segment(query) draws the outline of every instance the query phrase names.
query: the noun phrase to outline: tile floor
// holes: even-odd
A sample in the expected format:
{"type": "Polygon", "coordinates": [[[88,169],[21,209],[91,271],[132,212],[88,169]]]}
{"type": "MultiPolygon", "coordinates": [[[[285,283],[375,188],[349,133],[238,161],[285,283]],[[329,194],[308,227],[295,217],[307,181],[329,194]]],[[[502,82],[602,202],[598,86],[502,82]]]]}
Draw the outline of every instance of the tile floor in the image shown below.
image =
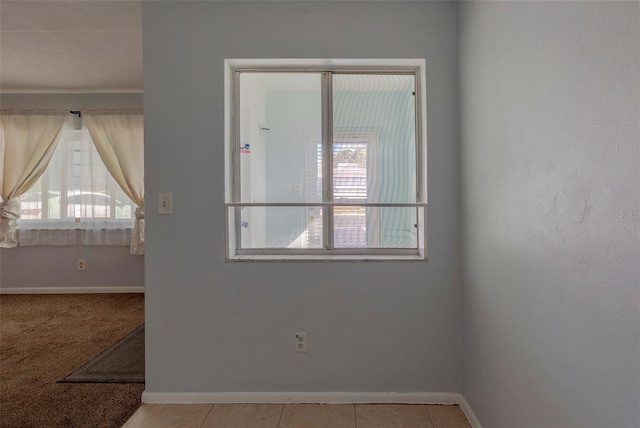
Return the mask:
{"type": "Polygon", "coordinates": [[[463,428],[470,428],[470,425],[461,409],[456,405],[445,405],[349,404],[323,405],[317,404],[144,404],[122,428],[303,428],[463,428]]]}

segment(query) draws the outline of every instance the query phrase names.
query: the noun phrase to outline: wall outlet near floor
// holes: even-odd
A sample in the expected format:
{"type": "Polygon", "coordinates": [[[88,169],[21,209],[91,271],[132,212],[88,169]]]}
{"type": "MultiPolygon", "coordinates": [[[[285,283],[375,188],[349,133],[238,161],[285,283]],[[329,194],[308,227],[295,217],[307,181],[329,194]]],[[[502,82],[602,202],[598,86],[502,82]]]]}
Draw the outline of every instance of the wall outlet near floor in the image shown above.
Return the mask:
{"type": "Polygon", "coordinates": [[[296,332],[295,335],[295,352],[306,353],[308,349],[307,348],[307,332],[296,332]]]}
{"type": "Polygon", "coordinates": [[[80,271],[84,271],[86,267],[85,263],[85,259],[78,259],[77,262],[77,270],[80,271]]]}

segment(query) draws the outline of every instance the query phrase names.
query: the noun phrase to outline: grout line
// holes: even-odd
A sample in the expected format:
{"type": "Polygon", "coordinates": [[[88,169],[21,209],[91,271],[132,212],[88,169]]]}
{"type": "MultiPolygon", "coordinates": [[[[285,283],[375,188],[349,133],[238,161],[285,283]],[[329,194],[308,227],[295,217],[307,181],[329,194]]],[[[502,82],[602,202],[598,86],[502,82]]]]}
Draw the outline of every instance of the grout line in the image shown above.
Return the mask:
{"type": "Polygon", "coordinates": [[[206,420],[213,410],[214,406],[214,404],[212,403],[210,408],[202,422],[199,427],[200,428],[203,426],[206,420]]]}
{"type": "Polygon", "coordinates": [[[280,418],[278,424],[278,428],[280,428],[281,424],[284,411],[286,404],[283,404],[282,407],[280,418]]]}
{"type": "Polygon", "coordinates": [[[356,404],[355,403],[353,404],[354,410],[354,416],[355,428],[359,427],[358,426],[357,419],[356,404]]]}
{"type": "Polygon", "coordinates": [[[429,408],[427,404],[425,404],[425,407],[427,411],[429,418],[430,421],[433,428],[437,428],[435,423],[429,410],[429,408]]]}

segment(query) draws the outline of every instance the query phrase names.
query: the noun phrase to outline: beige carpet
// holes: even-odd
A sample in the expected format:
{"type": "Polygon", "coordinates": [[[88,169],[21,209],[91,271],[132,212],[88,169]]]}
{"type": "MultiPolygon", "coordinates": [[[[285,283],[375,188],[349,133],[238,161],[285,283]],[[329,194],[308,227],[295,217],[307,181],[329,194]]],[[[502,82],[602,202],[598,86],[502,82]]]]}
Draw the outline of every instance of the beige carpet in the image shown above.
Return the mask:
{"type": "Polygon", "coordinates": [[[57,383],[55,382],[117,341],[144,321],[144,297],[140,294],[92,294],[88,295],[0,295],[0,428],[59,427],[120,427],[139,406],[144,384],[97,384],[57,383]]]}

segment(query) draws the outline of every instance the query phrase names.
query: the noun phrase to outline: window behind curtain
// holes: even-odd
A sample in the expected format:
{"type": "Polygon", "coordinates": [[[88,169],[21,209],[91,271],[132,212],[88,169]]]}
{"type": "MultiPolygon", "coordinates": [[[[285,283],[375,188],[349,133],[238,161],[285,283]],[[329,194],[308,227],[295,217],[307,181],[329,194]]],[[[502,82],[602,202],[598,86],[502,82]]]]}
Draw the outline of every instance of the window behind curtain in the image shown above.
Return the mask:
{"type": "Polygon", "coordinates": [[[120,229],[133,227],[135,205],[124,193],[109,173],[95,148],[87,130],[84,126],[81,130],[66,129],[46,171],[34,186],[26,193],[19,198],[21,216],[18,229],[120,229]]]}

